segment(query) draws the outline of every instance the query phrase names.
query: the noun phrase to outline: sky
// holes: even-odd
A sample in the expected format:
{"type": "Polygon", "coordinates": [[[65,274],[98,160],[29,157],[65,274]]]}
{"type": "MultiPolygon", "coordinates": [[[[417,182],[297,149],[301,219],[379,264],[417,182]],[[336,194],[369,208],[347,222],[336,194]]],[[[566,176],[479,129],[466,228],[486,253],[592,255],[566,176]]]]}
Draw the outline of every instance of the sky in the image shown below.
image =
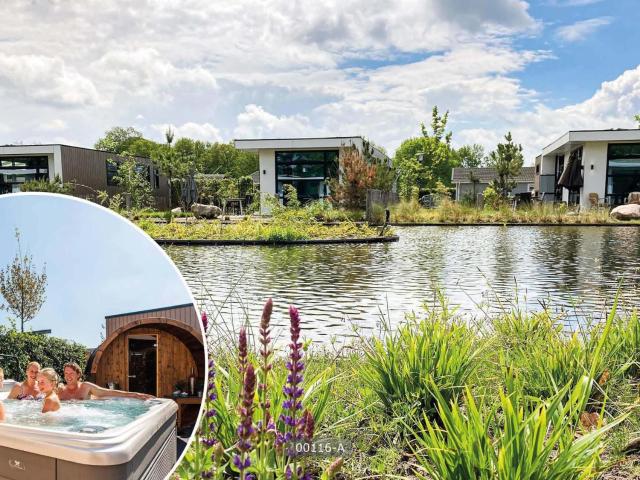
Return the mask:
{"type": "Polygon", "coordinates": [[[392,154],[403,140],[420,134],[419,122],[429,122],[433,105],[448,112],[454,146],[479,142],[489,152],[508,130],[523,147],[527,165],[543,147],[571,129],[635,128],[634,114],[640,113],[639,10],[637,0],[350,0],[305,2],[286,0],[139,0],[90,0],[76,3],[62,0],[4,0],[0,42],[0,143],[64,143],[90,147],[110,126],[134,126],[148,138],[160,141],[169,124],[179,136],[225,142],[238,138],[365,135],[392,154]]]}
{"type": "MultiPolygon", "coordinates": [[[[54,336],[76,341],[88,347],[97,347],[101,342],[100,334],[104,332],[105,316],[194,302],[190,291],[175,266],[161,248],[140,229],[122,217],[101,206],[69,196],[26,193],[0,195],[0,269],[11,264],[18,250],[14,229],[19,229],[22,254],[30,254],[37,272],[47,271],[46,300],[35,318],[27,324],[26,330],[51,329],[54,336]]],[[[9,325],[7,311],[0,311],[0,325],[9,325]]],[[[0,305],[5,299],[0,295],[0,305]]]]}

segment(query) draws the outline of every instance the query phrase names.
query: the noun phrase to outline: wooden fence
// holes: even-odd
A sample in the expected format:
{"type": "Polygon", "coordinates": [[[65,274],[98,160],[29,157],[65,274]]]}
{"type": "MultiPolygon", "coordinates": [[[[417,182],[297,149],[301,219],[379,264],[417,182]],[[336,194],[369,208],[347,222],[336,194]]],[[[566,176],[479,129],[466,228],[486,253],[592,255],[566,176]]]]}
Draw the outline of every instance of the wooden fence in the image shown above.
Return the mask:
{"type": "Polygon", "coordinates": [[[393,192],[387,192],[380,190],[367,190],[366,201],[366,220],[372,224],[383,224],[385,221],[385,210],[391,205],[399,202],[399,197],[397,193],[393,192]]]}

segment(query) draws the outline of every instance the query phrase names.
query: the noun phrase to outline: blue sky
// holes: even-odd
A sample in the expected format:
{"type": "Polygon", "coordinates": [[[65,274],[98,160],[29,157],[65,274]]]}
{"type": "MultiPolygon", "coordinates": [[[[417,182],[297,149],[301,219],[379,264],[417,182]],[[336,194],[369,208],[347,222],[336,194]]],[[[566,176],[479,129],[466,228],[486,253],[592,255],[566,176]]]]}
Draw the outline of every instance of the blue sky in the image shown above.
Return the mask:
{"type": "MultiPolygon", "coordinates": [[[[104,316],[193,302],[189,291],[176,268],[163,251],[143,232],[128,221],[104,208],[72,197],[32,194],[0,195],[0,269],[11,263],[17,251],[17,245],[14,234],[15,228],[20,230],[22,250],[30,253],[39,272],[46,263],[47,282],[46,301],[35,319],[26,325],[28,330],[51,329],[54,336],[71,339],[90,347],[96,347],[100,342],[100,334],[105,323],[104,316]]],[[[0,324],[8,325],[7,311],[0,311],[0,324]]]]}
{"type": "Polygon", "coordinates": [[[419,134],[419,123],[429,120],[433,105],[448,111],[454,146],[479,142],[489,152],[508,130],[524,147],[528,165],[541,148],[571,129],[629,128],[636,126],[632,116],[640,112],[640,32],[637,0],[326,0],[298,3],[287,0],[237,0],[233,2],[202,0],[108,0],[80,2],[7,0],[0,47],[0,144],[60,142],[89,147],[111,126],[136,126],[145,136],[159,140],[169,124],[177,134],[212,141],[229,141],[235,138],[365,135],[392,154],[402,140],[419,134]]]}

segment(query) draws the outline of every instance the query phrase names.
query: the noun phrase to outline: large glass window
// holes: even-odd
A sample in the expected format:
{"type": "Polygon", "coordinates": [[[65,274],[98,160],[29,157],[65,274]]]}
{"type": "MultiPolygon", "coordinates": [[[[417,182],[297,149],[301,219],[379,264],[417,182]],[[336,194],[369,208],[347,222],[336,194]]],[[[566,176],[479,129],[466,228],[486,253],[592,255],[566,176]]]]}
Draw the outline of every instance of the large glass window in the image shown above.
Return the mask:
{"type": "Polygon", "coordinates": [[[640,143],[630,143],[628,144],[609,144],[608,149],[608,159],[606,189],[606,196],[608,201],[612,204],[622,204],[627,198],[630,192],[640,191],[640,143]]]}
{"type": "Polygon", "coordinates": [[[338,150],[331,150],[327,151],[275,151],[276,171],[276,190],[278,195],[282,197],[283,187],[286,183],[294,186],[298,193],[298,197],[302,202],[325,197],[329,194],[327,182],[328,178],[336,178],[338,174],[338,150]]]}
{"type": "Polygon", "coordinates": [[[0,157],[0,193],[10,193],[20,191],[20,185],[26,182],[35,180],[48,179],[48,158],[45,156],[35,156],[33,157],[0,157]]]}

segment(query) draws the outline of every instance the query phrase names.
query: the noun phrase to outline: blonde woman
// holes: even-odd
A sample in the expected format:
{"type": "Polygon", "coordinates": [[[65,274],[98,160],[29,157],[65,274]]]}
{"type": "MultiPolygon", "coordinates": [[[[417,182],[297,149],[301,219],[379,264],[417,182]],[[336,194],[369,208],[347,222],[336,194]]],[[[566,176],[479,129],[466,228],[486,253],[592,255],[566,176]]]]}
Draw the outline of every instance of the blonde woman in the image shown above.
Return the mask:
{"type": "Polygon", "coordinates": [[[38,400],[44,398],[40,391],[37,384],[37,377],[41,368],[39,362],[29,362],[26,369],[26,378],[23,382],[14,385],[7,397],[8,399],[27,400],[38,400]]]}
{"type": "Polygon", "coordinates": [[[53,368],[44,368],[38,373],[37,380],[40,391],[44,395],[44,399],[42,413],[45,413],[59,410],[61,405],[56,391],[56,387],[59,381],[59,377],[53,368]]]}

